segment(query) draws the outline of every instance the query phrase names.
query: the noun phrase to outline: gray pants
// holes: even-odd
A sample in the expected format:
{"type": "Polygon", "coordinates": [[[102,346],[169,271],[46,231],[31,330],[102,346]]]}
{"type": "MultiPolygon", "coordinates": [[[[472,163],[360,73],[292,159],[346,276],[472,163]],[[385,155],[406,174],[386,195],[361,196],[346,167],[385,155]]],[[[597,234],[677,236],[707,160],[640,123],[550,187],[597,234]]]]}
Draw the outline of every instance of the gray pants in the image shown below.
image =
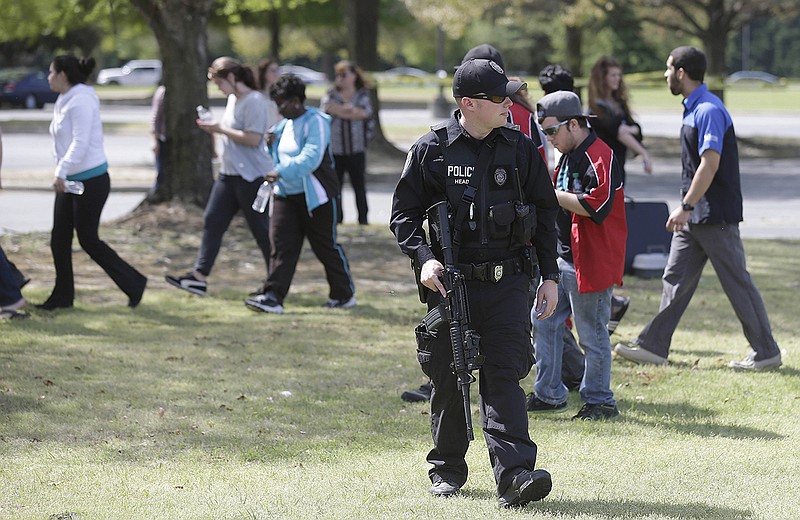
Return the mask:
{"type": "Polygon", "coordinates": [[[688,231],[678,232],[673,235],[669,257],[663,277],[662,299],[659,312],[647,325],[636,340],[637,345],[661,357],[668,357],[672,336],[697,287],[706,262],[710,260],[717,274],[721,285],[733,307],[751,347],[756,353],[755,360],[764,360],[778,355],[780,351],[773,337],[767,313],[761,296],[746,268],[745,255],[737,224],[692,224],[688,231]]]}

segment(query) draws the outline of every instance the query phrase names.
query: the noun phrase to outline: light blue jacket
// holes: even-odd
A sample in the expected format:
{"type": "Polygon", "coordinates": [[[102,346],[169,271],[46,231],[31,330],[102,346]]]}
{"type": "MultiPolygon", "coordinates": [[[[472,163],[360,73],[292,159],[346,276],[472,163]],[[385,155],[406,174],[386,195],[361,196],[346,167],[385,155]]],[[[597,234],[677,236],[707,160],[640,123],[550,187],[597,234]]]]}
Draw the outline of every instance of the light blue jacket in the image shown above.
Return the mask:
{"type": "Polygon", "coordinates": [[[309,214],[316,208],[326,203],[338,194],[339,184],[332,166],[333,160],[330,150],[330,130],[331,120],[330,116],[313,107],[306,107],[306,112],[301,116],[293,120],[294,137],[299,149],[297,154],[289,158],[279,156],[278,146],[288,120],[284,119],[277,123],[271,130],[275,135],[275,139],[270,147],[270,152],[275,163],[275,169],[280,175],[274,191],[277,196],[287,196],[285,185],[301,179],[307,207],[309,214]]]}

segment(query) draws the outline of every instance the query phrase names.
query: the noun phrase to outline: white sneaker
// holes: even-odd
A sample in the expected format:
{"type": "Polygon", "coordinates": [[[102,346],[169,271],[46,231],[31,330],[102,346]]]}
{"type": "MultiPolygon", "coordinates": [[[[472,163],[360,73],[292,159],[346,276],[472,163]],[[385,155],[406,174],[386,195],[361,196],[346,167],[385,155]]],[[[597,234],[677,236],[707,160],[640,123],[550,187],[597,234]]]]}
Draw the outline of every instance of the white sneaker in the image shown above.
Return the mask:
{"type": "Polygon", "coordinates": [[[777,368],[782,365],[782,359],[780,353],[768,359],[757,361],[755,360],[756,352],[752,350],[742,361],[731,361],[728,366],[731,368],[739,370],[761,370],[777,368]]]}
{"type": "Polygon", "coordinates": [[[637,346],[630,347],[622,343],[618,343],[614,348],[614,352],[625,359],[638,363],[643,364],[666,365],[669,360],[637,346]]]}
{"type": "Polygon", "coordinates": [[[329,299],[324,306],[328,308],[351,308],[357,305],[357,301],[354,295],[347,300],[343,300],[329,299]]]}
{"type": "Polygon", "coordinates": [[[202,296],[206,295],[208,284],[207,282],[196,279],[192,273],[187,273],[186,275],[180,276],[171,276],[169,275],[165,276],[165,280],[171,285],[197,295],[202,296]]]}
{"type": "Polygon", "coordinates": [[[244,300],[245,305],[252,310],[270,313],[280,314],[284,314],[284,308],[273,293],[270,292],[257,295],[252,298],[248,298],[244,300]]]}

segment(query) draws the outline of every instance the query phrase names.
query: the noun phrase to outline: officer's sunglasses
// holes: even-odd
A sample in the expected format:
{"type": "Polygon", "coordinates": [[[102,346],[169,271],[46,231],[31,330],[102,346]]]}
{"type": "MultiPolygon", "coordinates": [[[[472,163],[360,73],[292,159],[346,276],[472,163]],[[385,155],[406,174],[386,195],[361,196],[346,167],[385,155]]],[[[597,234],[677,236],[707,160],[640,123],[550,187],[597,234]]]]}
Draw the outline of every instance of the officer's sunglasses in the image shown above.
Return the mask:
{"type": "Polygon", "coordinates": [[[465,96],[474,99],[479,99],[488,100],[496,104],[501,104],[506,100],[506,96],[493,95],[479,94],[475,94],[477,95],[465,96]]]}
{"type": "Polygon", "coordinates": [[[552,126],[551,126],[547,128],[543,128],[542,131],[546,136],[553,136],[558,132],[561,127],[569,123],[572,120],[567,120],[552,126]]]}

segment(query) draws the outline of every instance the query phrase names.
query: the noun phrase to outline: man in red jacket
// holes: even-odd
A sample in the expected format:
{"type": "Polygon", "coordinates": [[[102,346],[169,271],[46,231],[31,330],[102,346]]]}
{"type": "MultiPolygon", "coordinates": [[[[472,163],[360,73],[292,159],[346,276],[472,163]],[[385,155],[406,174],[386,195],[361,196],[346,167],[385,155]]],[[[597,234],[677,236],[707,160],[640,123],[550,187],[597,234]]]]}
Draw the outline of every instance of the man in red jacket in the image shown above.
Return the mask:
{"type": "Polygon", "coordinates": [[[566,408],[567,389],[560,378],[565,320],[572,312],[581,345],[586,354],[585,371],[579,392],[585,404],[572,419],[599,420],[620,415],[610,385],[611,361],[611,345],[607,328],[610,312],[612,286],[622,284],[627,233],[621,170],[611,149],[598,138],[587,122],[589,116],[583,114],[579,98],[574,92],[560,91],[545,96],[537,104],[537,115],[542,128],[553,146],[563,154],[554,172],[556,194],[561,208],[557,218],[559,241],[558,265],[562,276],[556,310],[550,317],[535,323],[536,378],[533,397],[528,402],[528,411],[560,411],[566,408]]]}

